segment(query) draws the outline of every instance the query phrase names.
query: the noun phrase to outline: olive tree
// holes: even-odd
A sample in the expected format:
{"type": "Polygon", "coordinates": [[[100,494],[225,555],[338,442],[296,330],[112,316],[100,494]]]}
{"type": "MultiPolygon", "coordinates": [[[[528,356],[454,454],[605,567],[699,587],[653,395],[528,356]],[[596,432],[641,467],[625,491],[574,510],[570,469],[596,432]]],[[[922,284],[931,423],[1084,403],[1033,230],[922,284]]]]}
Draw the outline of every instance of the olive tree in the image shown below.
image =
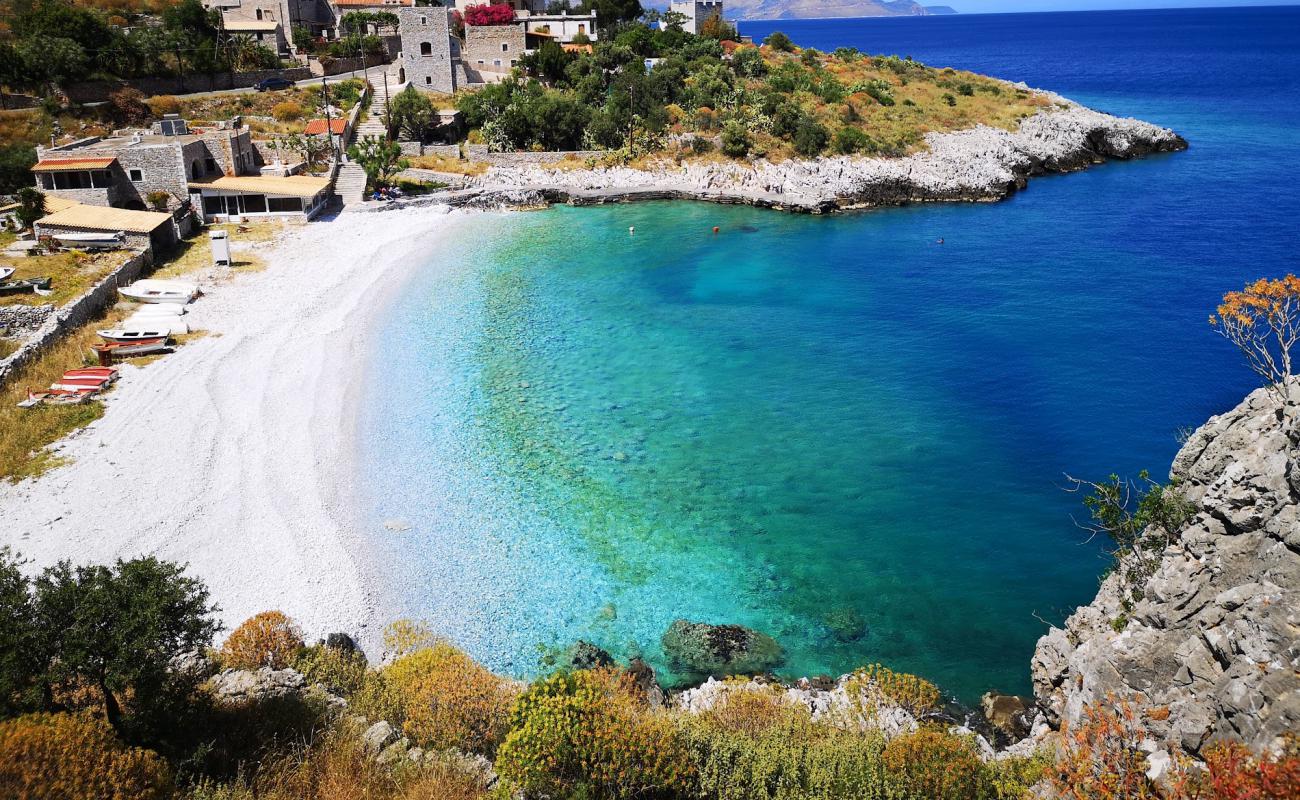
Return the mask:
{"type": "Polygon", "coordinates": [[[199,580],[186,576],[181,565],[146,557],[103,565],[73,567],[66,561],[46,569],[34,582],[34,619],[47,685],[63,682],[80,682],[94,688],[100,694],[108,722],[121,731],[123,726],[122,696],[131,695],[134,706],[143,706],[160,696],[177,657],[209,646],[219,626],[212,616],[216,609],[209,604],[209,592],[199,580]]]}

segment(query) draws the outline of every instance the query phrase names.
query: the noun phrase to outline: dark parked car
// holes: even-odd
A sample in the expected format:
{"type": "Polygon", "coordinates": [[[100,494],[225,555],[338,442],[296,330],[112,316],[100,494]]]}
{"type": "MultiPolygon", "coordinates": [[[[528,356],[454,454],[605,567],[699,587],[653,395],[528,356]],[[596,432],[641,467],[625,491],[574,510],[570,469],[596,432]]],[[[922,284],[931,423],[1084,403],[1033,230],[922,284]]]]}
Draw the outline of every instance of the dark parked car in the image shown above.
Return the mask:
{"type": "Polygon", "coordinates": [[[253,87],[256,91],[261,92],[286,89],[294,87],[295,83],[282,77],[268,77],[256,83],[253,87]]]}

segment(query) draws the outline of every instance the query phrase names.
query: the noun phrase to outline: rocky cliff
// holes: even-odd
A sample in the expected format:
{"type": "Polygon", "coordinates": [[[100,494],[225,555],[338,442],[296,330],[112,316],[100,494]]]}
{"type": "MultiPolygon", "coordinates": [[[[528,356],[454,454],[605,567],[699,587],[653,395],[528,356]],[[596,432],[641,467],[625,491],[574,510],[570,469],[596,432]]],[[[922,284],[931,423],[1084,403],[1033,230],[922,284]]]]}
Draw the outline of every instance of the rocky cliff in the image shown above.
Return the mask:
{"type": "Polygon", "coordinates": [[[753,163],[721,162],[675,164],[669,160],[654,169],[608,168],[556,170],[534,165],[491,168],[450,200],[461,203],[514,205],[559,202],[582,204],[650,199],[689,199],[746,204],[813,213],[918,202],[999,200],[1024,187],[1031,176],[1078,170],[1111,158],[1126,159],[1186,148],[1186,142],[1171,130],[1134,119],[1120,118],[1094,111],[1054,96],[1055,106],[1022,121],[1016,132],[982,126],[962,131],[926,135],[927,150],[905,158],[836,157],[774,163],[762,160],[753,163]]]}
{"type": "Polygon", "coordinates": [[[1158,567],[1127,614],[1127,624],[1117,623],[1124,614],[1117,576],[1105,579],[1095,600],[1039,640],[1031,670],[1037,699],[1053,725],[1077,722],[1085,705],[1112,695],[1139,698],[1148,709],[1145,722],[1157,745],[1196,753],[1216,738],[1238,739],[1255,749],[1276,748],[1283,732],[1300,730],[1300,473],[1280,424],[1281,402],[1261,388],[1230,412],[1211,419],[1190,437],[1177,456],[1169,476],[1196,510],[1191,523],[1163,553],[1158,567]]]}

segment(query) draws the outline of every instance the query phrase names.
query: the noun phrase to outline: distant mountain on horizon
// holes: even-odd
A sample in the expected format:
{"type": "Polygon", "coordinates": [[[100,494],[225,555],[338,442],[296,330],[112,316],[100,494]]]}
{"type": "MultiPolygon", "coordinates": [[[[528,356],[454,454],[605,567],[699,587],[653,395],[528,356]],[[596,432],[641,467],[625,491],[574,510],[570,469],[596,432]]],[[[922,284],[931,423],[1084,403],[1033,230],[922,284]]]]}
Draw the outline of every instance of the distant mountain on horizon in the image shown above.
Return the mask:
{"type": "Polygon", "coordinates": [[[950,6],[925,6],[915,0],[724,0],[724,16],[729,19],[750,20],[818,18],[920,16],[957,14],[950,6]]]}

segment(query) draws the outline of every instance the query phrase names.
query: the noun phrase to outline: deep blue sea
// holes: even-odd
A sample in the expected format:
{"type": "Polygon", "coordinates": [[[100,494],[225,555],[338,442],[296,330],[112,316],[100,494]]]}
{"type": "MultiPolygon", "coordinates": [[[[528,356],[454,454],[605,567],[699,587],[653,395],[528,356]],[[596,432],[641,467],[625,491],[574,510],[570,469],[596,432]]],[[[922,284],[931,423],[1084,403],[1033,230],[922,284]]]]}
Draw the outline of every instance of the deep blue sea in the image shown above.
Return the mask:
{"type": "Polygon", "coordinates": [[[786,674],[838,673],[873,661],[926,676],[969,703],[985,690],[1028,692],[1028,661],[1038,635],[1093,595],[1106,561],[1073,523],[1080,499],[1063,491],[1063,475],[1166,474],[1180,431],[1234,405],[1255,383],[1234,352],[1205,322],[1222,293],[1255,277],[1297,271],[1300,164],[1300,8],[963,16],[744,24],[757,39],[780,27],[800,45],[904,55],[1048,88],[1096,108],[1169,125],[1190,140],[1189,151],[1032,181],[1027,190],[998,204],[917,206],[819,218],[705,204],[665,203],[478,216],[434,252],[391,309],[372,356],[371,395],[362,406],[365,513],[393,605],[402,614],[421,617],[495,668],[526,676],[539,670],[539,655],[581,637],[665,667],[658,637],[675,617],[750,625],[774,635],[787,649],[786,674]]]}

